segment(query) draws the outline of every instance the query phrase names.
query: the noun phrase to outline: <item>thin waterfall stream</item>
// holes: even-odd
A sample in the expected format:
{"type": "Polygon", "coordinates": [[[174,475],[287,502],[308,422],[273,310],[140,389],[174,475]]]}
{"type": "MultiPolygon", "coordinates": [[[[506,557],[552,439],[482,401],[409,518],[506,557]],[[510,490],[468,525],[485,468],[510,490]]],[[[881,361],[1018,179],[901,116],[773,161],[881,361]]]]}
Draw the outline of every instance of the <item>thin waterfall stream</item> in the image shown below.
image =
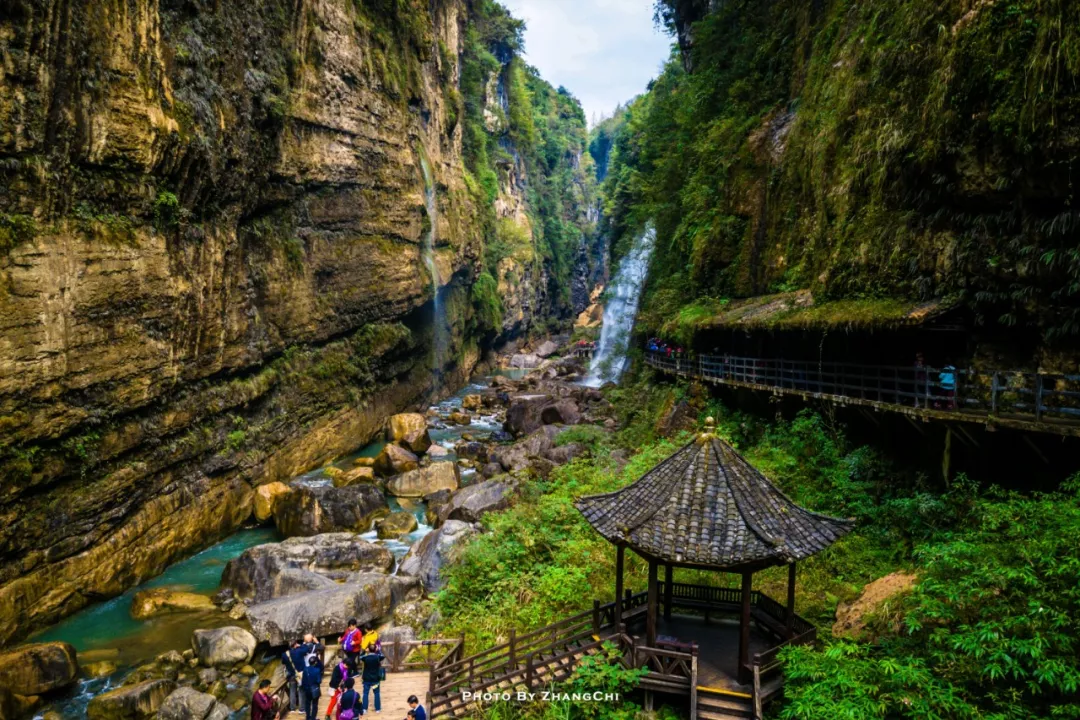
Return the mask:
{"type": "Polygon", "coordinates": [[[448,331],[446,324],[445,312],[439,290],[442,282],[435,256],[435,247],[438,215],[436,187],[433,169],[425,151],[421,148],[419,153],[424,182],[425,204],[429,226],[428,230],[425,234],[421,251],[423,262],[430,275],[432,290],[432,359],[431,366],[437,378],[441,374],[446,358],[448,342],[448,331]]]}

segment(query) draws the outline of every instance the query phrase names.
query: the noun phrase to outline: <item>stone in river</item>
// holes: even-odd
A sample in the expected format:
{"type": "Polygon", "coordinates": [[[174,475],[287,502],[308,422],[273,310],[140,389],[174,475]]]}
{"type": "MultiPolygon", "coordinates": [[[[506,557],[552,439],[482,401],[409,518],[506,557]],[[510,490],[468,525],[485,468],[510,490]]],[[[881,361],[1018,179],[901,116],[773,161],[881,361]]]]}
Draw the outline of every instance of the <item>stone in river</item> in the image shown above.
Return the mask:
{"type": "Polygon", "coordinates": [[[159,614],[170,612],[187,612],[210,611],[216,609],[208,596],[165,588],[154,588],[136,592],[131,603],[130,613],[133,619],[144,619],[159,614]]]}
{"type": "Polygon", "coordinates": [[[280,498],[275,509],[274,520],[279,532],[286,537],[314,535],[342,531],[367,532],[375,519],[389,513],[389,507],[381,490],[371,484],[359,484],[346,487],[293,487],[289,494],[280,498]]]}
{"type": "Polygon", "coordinates": [[[253,656],[257,641],[252,634],[240,627],[229,626],[210,630],[198,629],[193,632],[191,640],[192,647],[202,666],[209,667],[220,667],[249,662],[253,656]]]}
{"type": "Polygon", "coordinates": [[[443,566],[453,561],[461,551],[464,543],[478,533],[474,525],[457,520],[449,520],[440,528],[428,534],[419,542],[413,546],[403,560],[399,569],[399,574],[418,577],[428,592],[433,592],[442,588],[443,582],[440,572],[443,566]]]}
{"type": "Polygon", "coordinates": [[[154,716],[167,698],[176,688],[176,683],[166,679],[156,679],[122,687],[102,694],[91,699],[87,707],[87,717],[91,720],[148,720],[154,716]]]}
{"type": "Polygon", "coordinates": [[[376,523],[378,537],[385,539],[398,538],[411,532],[418,527],[418,523],[414,515],[408,512],[395,512],[376,523]]]}
{"type": "Polygon", "coordinates": [[[0,653],[0,686],[20,695],[31,696],[64,687],[73,683],[78,678],[79,670],[75,648],[66,642],[49,642],[23,645],[0,653]]]}
{"type": "Polygon", "coordinates": [[[221,703],[212,695],[202,692],[190,687],[181,687],[172,692],[165,700],[158,711],[157,720],[226,720],[230,717],[231,712],[228,707],[221,703]]]}
{"type": "Polygon", "coordinates": [[[257,521],[264,522],[272,517],[275,505],[278,497],[289,493],[289,487],[284,483],[276,481],[258,486],[255,490],[253,512],[257,521]]]}
{"type": "Polygon", "coordinates": [[[461,425],[470,425],[472,421],[471,416],[465,412],[456,411],[449,414],[447,421],[454,424],[461,425]]]}
{"type": "Polygon", "coordinates": [[[535,354],[519,354],[512,355],[510,362],[510,367],[520,369],[531,369],[539,367],[541,362],[541,358],[535,354]]]}
{"type": "Polygon", "coordinates": [[[558,345],[554,342],[550,340],[547,340],[538,347],[535,353],[539,358],[547,358],[554,354],[558,351],[558,345]]]}
{"type": "Polygon", "coordinates": [[[447,457],[451,452],[441,445],[432,445],[428,451],[428,456],[433,459],[442,458],[447,457]]]}
{"type": "Polygon", "coordinates": [[[393,442],[398,442],[405,438],[409,434],[419,431],[425,431],[427,428],[427,423],[425,417],[418,413],[401,413],[391,416],[387,422],[388,441],[393,442]]]}
{"type": "Polygon", "coordinates": [[[469,410],[475,411],[480,409],[482,405],[482,397],[478,394],[471,394],[463,396],[462,400],[462,409],[469,410]]]}
{"type": "Polygon", "coordinates": [[[460,480],[459,470],[454,463],[446,462],[437,462],[425,467],[410,471],[390,479],[387,483],[386,489],[390,494],[400,497],[421,497],[442,489],[454,490],[458,488],[460,480]]]}
{"type": "Polygon", "coordinates": [[[362,456],[364,457],[359,457],[354,460],[354,465],[359,466],[372,467],[375,462],[375,457],[362,456]]]}
{"type": "Polygon", "coordinates": [[[333,476],[332,480],[334,487],[345,487],[359,483],[371,483],[375,481],[375,475],[373,467],[367,466],[360,466],[349,470],[339,472],[333,476]]]}
{"type": "Polygon", "coordinates": [[[438,513],[441,524],[451,520],[459,520],[471,523],[476,522],[486,513],[510,507],[515,489],[511,484],[493,480],[486,481],[465,487],[454,493],[448,502],[439,509],[438,513]]]}
{"type": "Polygon", "coordinates": [[[222,586],[232,591],[234,596],[249,604],[309,591],[323,589],[357,572],[389,572],[394,566],[394,556],[385,547],[367,541],[351,533],[328,533],[309,537],[294,537],[279,543],[269,543],[250,548],[227,564],[222,575],[222,586]]]}
{"type": "Polygon", "coordinates": [[[275,646],[285,645],[288,640],[306,633],[314,633],[317,637],[339,634],[350,618],[355,618],[361,623],[373,622],[388,615],[392,609],[393,579],[385,574],[359,574],[350,578],[349,582],[325,589],[276,599],[254,605],[249,608],[248,618],[255,636],[260,640],[275,646]]]}
{"type": "Polygon", "coordinates": [[[117,663],[110,660],[99,661],[81,664],[81,671],[84,676],[90,678],[98,678],[110,675],[118,669],[117,663]]]}
{"type": "Polygon", "coordinates": [[[417,456],[405,448],[395,444],[387,444],[376,459],[374,466],[376,472],[383,476],[387,477],[412,470],[419,466],[417,456]]]}

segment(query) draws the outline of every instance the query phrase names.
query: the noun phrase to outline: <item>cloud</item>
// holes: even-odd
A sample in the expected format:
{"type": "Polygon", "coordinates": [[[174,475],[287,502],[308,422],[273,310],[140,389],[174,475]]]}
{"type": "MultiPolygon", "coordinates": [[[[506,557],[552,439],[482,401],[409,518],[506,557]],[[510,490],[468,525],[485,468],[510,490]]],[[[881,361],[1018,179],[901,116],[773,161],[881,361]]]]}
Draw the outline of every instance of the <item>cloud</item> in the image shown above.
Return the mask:
{"type": "Polygon", "coordinates": [[[653,0],[500,0],[514,15],[526,21],[525,60],[539,70],[543,77],[556,86],[564,86],[580,100],[590,121],[601,114],[609,115],[618,106],[644,91],[649,81],[657,75],[670,52],[671,39],[653,26],[653,0]]]}

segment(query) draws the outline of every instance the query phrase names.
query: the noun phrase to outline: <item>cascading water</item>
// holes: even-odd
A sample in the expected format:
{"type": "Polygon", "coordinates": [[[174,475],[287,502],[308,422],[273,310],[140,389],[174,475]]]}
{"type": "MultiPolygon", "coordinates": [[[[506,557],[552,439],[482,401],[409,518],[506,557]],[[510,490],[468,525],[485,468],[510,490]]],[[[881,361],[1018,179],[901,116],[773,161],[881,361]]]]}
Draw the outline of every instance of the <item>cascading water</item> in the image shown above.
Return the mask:
{"type": "Polygon", "coordinates": [[[425,152],[421,146],[419,153],[425,188],[425,199],[427,215],[430,225],[423,242],[422,251],[422,258],[431,278],[433,298],[433,315],[432,319],[433,345],[432,369],[438,375],[443,368],[446,358],[448,332],[446,327],[445,312],[439,292],[441,281],[434,253],[437,223],[437,198],[433,170],[425,152]]]}
{"type": "Polygon", "coordinates": [[[630,252],[624,257],[615,276],[609,286],[609,297],[605,305],[600,339],[590,364],[589,372],[582,384],[591,387],[598,387],[606,382],[616,382],[625,368],[627,360],[627,346],[638,308],[640,296],[647,274],[655,242],[655,228],[650,224],[635,240],[630,252]]]}

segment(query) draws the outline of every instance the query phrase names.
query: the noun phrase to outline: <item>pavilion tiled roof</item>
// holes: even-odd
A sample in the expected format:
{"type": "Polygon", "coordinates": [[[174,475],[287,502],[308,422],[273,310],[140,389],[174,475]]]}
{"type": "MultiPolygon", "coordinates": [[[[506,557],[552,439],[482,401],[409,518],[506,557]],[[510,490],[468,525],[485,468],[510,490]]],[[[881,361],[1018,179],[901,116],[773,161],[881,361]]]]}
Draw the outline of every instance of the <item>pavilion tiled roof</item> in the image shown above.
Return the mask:
{"type": "Polygon", "coordinates": [[[719,569],[777,565],[803,559],[821,551],[851,530],[854,522],[814,513],[796,504],[725,442],[707,431],[688,444],[632,484],[616,492],[580,498],[574,504],[595,529],[610,542],[627,545],[641,553],[665,563],[719,569]]]}

